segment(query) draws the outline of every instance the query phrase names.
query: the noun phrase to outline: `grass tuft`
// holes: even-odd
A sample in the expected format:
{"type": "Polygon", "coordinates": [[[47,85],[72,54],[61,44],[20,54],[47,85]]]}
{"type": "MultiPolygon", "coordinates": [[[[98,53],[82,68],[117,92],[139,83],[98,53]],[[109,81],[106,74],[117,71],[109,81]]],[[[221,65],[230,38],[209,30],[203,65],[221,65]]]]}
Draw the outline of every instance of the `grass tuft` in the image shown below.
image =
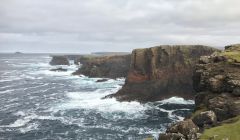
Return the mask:
{"type": "Polygon", "coordinates": [[[204,130],[203,134],[200,139],[201,140],[207,140],[211,139],[216,140],[239,140],[240,138],[240,116],[233,118],[223,122],[223,123],[219,126],[204,130]]]}

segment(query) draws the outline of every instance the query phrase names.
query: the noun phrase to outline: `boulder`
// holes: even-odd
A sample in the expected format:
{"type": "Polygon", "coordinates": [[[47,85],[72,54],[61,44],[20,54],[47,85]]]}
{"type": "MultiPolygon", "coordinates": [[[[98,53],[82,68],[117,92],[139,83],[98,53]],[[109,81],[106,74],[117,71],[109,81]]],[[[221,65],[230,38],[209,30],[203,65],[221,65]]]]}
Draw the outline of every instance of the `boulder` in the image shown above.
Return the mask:
{"type": "Polygon", "coordinates": [[[197,126],[202,127],[207,126],[211,125],[209,126],[216,124],[217,120],[217,118],[214,112],[212,111],[204,111],[206,112],[202,112],[195,116],[194,117],[192,120],[197,126]]]}
{"type": "Polygon", "coordinates": [[[166,133],[180,133],[185,136],[186,139],[195,139],[197,138],[197,134],[199,130],[199,128],[195,125],[191,119],[188,119],[177,123],[173,125],[167,129],[166,133]]]}
{"type": "Polygon", "coordinates": [[[95,82],[105,82],[109,80],[107,79],[100,79],[95,82]]]}
{"type": "Polygon", "coordinates": [[[159,140],[185,140],[185,136],[180,133],[163,133],[165,134],[160,134],[159,136],[159,140]]]}
{"type": "Polygon", "coordinates": [[[218,121],[222,121],[236,116],[239,115],[240,115],[240,99],[239,97],[235,97],[233,96],[229,93],[222,93],[224,94],[217,95],[214,97],[209,99],[207,103],[207,108],[211,110],[216,114],[217,118],[218,121]]]}

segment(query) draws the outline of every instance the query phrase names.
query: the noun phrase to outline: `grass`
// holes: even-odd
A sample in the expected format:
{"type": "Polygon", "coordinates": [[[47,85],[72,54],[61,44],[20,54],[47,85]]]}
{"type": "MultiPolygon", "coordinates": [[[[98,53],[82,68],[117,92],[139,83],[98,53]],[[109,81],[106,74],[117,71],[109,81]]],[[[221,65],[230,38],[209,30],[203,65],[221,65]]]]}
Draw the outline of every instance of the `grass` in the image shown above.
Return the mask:
{"type": "Polygon", "coordinates": [[[190,118],[192,119],[196,116],[202,112],[208,111],[206,110],[208,109],[204,106],[199,107],[196,111],[195,111],[192,113],[190,118]]]}
{"type": "Polygon", "coordinates": [[[240,51],[225,51],[223,52],[219,55],[225,56],[229,59],[231,59],[239,63],[240,63],[240,51]]]}
{"type": "Polygon", "coordinates": [[[219,126],[204,130],[203,134],[200,139],[201,140],[239,140],[240,138],[240,116],[239,116],[232,119],[230,119],[224,122],[219,126]]]}

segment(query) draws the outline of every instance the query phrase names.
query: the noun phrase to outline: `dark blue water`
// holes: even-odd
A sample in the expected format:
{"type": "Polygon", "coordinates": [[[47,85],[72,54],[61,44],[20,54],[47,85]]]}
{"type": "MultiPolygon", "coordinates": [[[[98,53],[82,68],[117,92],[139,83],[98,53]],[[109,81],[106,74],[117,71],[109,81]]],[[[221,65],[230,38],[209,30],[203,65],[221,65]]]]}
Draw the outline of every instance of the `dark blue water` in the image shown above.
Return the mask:
{"type": "Polygon", "coordinates": [[[47,55],[25,54],[0,54],[0,139],[19,140],[52,140],[73,140],[77,139],[82,140],[96,140],[100,139],[107,140],[123,139],[130,140],[135,140],[151,137],[157,137],[159,133],[164,131],[167,125],[172,122],[180,120],[190,112],[193,107],[193,101],[188,101],[175,97],[162,101],[151,103],[141,104],[137,102],[119,102],[114,99],[108,99],[102,100],[101,98],[118,90],[124,82],[124,79],[110,80],[106,82],[97,83],[98,78],[93,78],[74,76],[70,75],[77,67],[73,65],[67,67],[68,72],[52,72],[48,70],[54,67],[47,65],[51,58],[47,55]]]}

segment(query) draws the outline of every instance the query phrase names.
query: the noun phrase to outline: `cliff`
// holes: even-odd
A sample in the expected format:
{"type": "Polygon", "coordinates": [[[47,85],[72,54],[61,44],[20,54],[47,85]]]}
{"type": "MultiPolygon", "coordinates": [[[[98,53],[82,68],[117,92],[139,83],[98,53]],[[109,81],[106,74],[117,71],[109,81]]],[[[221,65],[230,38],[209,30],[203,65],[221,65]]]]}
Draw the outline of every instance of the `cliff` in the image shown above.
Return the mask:
{"type": "Polygon", "coordinates": [[[77,71],[72,74],[77,75],[78,75],[82,74],[90,77],[94,77],[111,78],[126,77],[129,70],[130,64],[130,55],[119,55],[117,56],[111,56],[93,57],[82,57],[77,60],[83,65],[77,70],[77,71]]]}
{"type": "Polygon", "coordinates": [[[50,61],[50,65],[70,65],[70,64],[67,57],[63,56],[52,56],[52,60],[50,61]]]}
{"type": "Polygon", "coordinates": [[[133,50],[131,57],[131,63],[130,67],[125,84],[122,89],[115,94],[109,97],[115,97],[119,100],[123,101],[128,100],[126,101],[137,100],[143,102],[160,100],[164,98],[175,96],[180,96],[186,98],[193,98],[194,94],[192,79],[193,71],[196,63],[200,56],[212,54],[216,49],[204,46],[198,45],[181,46],[179,45],[177,46],[161,46],[143,49],[137,49],[133,50]]]}
{"type": "Polygon", "coordinates": [[[200,58],[199,62],[196,66],[193,77],[193,84],[197,94],[195,98],[195,110],[193,114],[187,119],[181,122],[174,124],[168,128],[165,134],[161,134],[160,137],[161,140],[167,140],[175,138],[182,139],[202,139],[206,140],[211,139],[230,139],[235,140],[239,139],[240,135],[240,80],[240,45],[231,45],[225,47],[225,51],[213,53],[212,55],[208,56],[204,56],[200,58]]]}

